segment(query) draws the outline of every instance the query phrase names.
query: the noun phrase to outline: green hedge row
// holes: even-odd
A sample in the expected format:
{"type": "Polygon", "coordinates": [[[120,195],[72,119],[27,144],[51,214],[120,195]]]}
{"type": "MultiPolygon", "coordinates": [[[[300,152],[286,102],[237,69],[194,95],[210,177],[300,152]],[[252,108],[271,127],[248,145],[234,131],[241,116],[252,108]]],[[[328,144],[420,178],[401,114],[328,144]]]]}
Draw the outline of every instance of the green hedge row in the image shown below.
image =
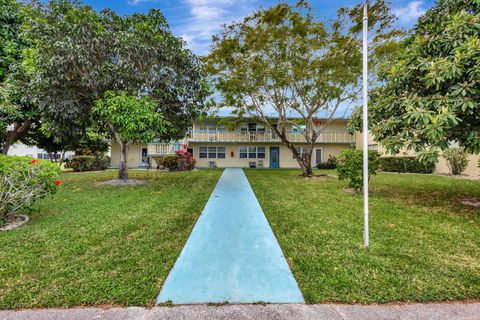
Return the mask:
{"type": "Polygon", "coordinates": [[[379,160],[380,170],[389,172],[412,173],[418,173],[429,174],[433,173],[435,168],[435,164],[425,164],[421,163],[414,157],[381,157],[379,160]]]}
{"type": "Polygon", "coordinates": [[[108,156],[100,155],[79,155],[66,160],[65,167],[69,168],[76,172],[95,171],[105,170],[109,167],[110,163],[110,159],[108,156]]]}

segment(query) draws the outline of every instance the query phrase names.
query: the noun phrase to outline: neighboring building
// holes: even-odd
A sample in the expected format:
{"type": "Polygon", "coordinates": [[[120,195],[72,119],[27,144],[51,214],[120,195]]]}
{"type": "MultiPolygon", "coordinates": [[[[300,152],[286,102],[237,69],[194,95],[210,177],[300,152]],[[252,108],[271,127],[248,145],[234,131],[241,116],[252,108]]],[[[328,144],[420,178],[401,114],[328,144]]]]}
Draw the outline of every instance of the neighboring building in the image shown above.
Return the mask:
{"type": "MultiPolygon", "coordinates": [[[[479,165],[480,155],[469,155],[468,159],[469,161],[468,165],[465,171],[462,172],[462,174],[470,176],[480,176],[480,170],[479,165]]],[[[377,150],[381,156],[393,156],[386,152],[385,148],[384,148],[374,140],[372,135],[369,135],[369,148],[373,150],[377,150]]],[[[436,165],[435,172],[442,174],[449,174],[451,173],[444,158],[440,156],[438,163],[436,165]]],[[[411,150],[402,150],[395,156],[402,157],[409,157],[416,156],[415,152],[411,150]]],[[[362,141],[363,133],[356,133],[356,148],[362,149],[362,141]]]]}
{"type": "MultiPolygon", "coordinates": [[[[147,167],[151,157],[172,153],[179,149],[182,144],[186,144],[188,149],[197,160],[197,167],[201,168],[216,167],[295,168],[299,167],[290,150],[282,144],[279,138],[275,133],[268,130],[263,124],[253,121],[247,121],[236,124],[234,128],[227,128],[222,121],[221,117],[198,121],[194,121],[192,128],[188,133],[184,141],[170,144],[163,143],[135,144],[130,145],[127,160],[128,167],[147,167]]],[[[312,160],[314,163],[325,162],[329,156],[336,156],[344,149],[355,146],[355,135],[348,134],[346,127],[348,119],[335,119],[323,131],[317,140],[312,160]]],[[[301,152],[306,149],[306,142],[302,133],[289,127],[289,140],[298,146],[301,152]]],[[[116,143],[112,143],[111,150],[111,163],[113,167],[118,167],[120,158],[120,146],[116,143]]]]}
{"type": "MultiPolygon", "coordinates": [[[[16,143],[11,146],[8,152],[9,155],[24,156],[28,156],[40,159],[49,160],[50,160],[50,157],[48,153],[44,150],[34,146],[28,146],[24,144],[20,143],[16,143]]],[[[70,157],[74,155],[74,152],[66,152],[65,155],[66,158],[70,157]]],[[[60,158],[62,154],[57,154],[57,157],[60,158]]]]}

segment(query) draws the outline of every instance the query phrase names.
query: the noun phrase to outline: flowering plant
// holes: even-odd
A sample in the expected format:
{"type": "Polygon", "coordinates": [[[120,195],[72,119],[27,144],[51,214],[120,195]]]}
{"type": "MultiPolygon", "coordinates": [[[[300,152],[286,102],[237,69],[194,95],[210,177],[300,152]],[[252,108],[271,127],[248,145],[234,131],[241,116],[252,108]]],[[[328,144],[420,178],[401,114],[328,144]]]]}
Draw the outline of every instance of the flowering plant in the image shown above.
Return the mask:
{"type": "Polygon", "coordinates": [[[161,166],[165,167],[171,171],[188,171],[193,169],[196,163],[196,161],[192,154],[187,151],[188,150],[182,149],[184,150],[178,150],[175,154],[171,155],[166,155],[156,161],[161,166]]]}
{"type": "Polygon", "coordinates": [[[58,165],[47,161],[41,161],[27,157],[6,156],[4,155],[0,157],[0,224],[4,222],[10,216],[26,210],[31,210],[35,201],[49,195],[53,195],[58,190],[58,186],[62,183],[58,178],[60,169],[58,165]]]}

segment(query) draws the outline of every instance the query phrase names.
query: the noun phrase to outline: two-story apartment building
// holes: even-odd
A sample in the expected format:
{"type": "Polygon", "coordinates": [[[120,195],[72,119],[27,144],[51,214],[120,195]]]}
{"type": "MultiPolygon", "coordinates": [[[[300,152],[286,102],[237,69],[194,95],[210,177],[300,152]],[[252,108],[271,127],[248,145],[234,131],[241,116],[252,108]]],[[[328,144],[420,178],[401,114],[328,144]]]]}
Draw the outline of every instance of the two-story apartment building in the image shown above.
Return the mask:
{"type": "MultiPolygon", "coordinates": [[[[153,142],[145,145],[135,144],[130,146],[127,159],[129,167],[147,167],[151,158],[174,152],[179,149],[182,144],[186,144],[189,150],[197,160],[197,168],[218,167],[294,168],[299,167],[290,150],[282,144],[278,136],[262,124],[255,121],[246,120],[242,122],[226,125],[222,117],[194,121],[184,140],[176,143],[159,143],[153,142]]],[[[348,119],[334,119],[322,132],[317,140],[312,160],[314,163],[325,162],[329,155],[335,156],[346,148],[355,146],[355,136],[348,133],[346,127],[348,119]]],[[[300,151],[306,150],[306,142],[299,128],[291,127],[287,128],[289,140],[297,145],[300,151]]],[[[118,167],[120,158],[120,149],[117,143],[112,143],[112,167],[118,167]]]]}

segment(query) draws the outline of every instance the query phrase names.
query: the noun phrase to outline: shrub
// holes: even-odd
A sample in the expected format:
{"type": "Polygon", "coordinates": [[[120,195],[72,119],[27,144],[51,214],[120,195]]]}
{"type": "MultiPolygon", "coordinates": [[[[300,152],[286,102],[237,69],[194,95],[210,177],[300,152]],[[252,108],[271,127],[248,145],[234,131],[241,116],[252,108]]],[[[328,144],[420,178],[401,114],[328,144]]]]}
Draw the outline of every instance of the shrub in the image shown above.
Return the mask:
{"type": "Polygon", "coordinates": [[[467,160],[468,154],[461,148],[452,148],[445,151],[444,150],[443,156],[447,162],[447,166],[448,166],[452,174],[456,175],[460,174],[466,169],[469,162],[468,158],[467,160]]]}
{"type": "Polygon", "coordinates": [[[435,163],[430,163],[426,164],[419,162],[416,157],[393,157],[383,157],[379,158],[379,169],[383,171],[391,172],[410,173],[417,173],[430,174],[434,171],[435,167],[435,163]]]}
{"type": "Polygon", "coordinates": [[[78,155],[66,160],[65,167],[71,169],[76,172],[95,171],[105,170],[109,167],[110,163],[110,157],[103,155],[96,154],[98,155],[78,155]]]}
{"type": "Polygon", "coordinates": [[[197,161],[193,158],[192,154],[184,150],[180,150],[175,153],[176,154],[166,155],[156,159],[157,164],[162,167],[166,168],[170,171],[189,171],[193,169],[197,161]]]}
{"type": "Polygon", "coordinates": [[[336,169],[337,163],[337,158],[334,156],[329,155],[327,162],[322,163],[318,163],[317,166],[318,169],[336,169]]]}
{"type": "MultiPolygon", "coordinates": [[[[337,161],[337,169],[338,175],[340,180],[348,179],[349,181],[348,186],[358,191],[362,189],[363,183],[363,154],[362,150],[350,149],[346,149],[339,154],[337,161]]],[[[369,156],[369,177],[376,174],[378,169],[378,152],[370,150],[368,154],[369,156]]]]}
{"type": "Polygon", "coordinates": [[[31,208],[35,201],[49,195],[53,195],[57,190],[57,186],[60,185],[59,175],[60,169],[58,165],[49,161],[43,161],[34,159],[30,157],[9,156],[1,155],[0,158],[0,224],[5,222],[8,216],[13,215],[31,208]]]}

